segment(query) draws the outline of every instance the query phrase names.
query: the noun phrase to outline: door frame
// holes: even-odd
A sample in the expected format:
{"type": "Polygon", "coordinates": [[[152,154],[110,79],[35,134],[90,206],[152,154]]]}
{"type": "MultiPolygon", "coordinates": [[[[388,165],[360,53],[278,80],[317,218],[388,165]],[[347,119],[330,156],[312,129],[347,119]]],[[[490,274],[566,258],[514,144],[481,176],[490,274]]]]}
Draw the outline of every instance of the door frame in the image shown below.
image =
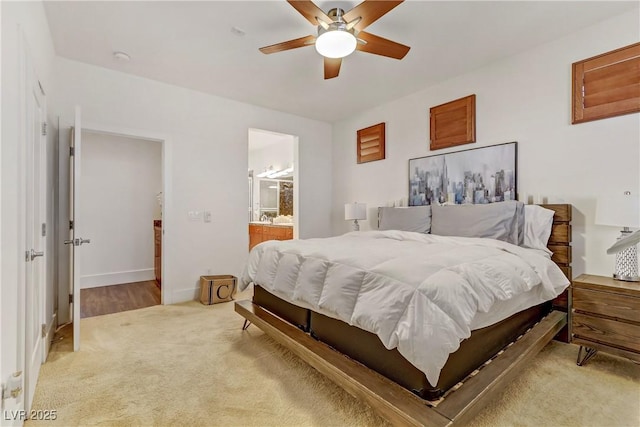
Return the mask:
{"type": "MultiPolygon", "coordinates": [[[[47,121],[47,99],[39,79],[22,26],[17,26],[18,86],[17,95],[18,101],[17,146],[16,187],[17,219],[16,236],[17,240],[16,303],[16,324],[6,329],[13,329],[6,338],[3,333],[2,340],[11,342],[11,336],[15,331],[15,365],[9,370],[21,373],[22,394],[12,403],[5,399],[4,410],[15,409],[29,410],[31,405],[41,365],[44,361],[46,350],[45,338],[37,332],[38,342],[34,347],[38,354],[33,360],[37,364],[36,373],[32,372],[31,357],[33,353],[28,353],[27,330],[33,320],[40,332],[40,326],[46,322],[46,297],[47,271],[44,257],[37,260],[41,272],[37,290],[39,297],[28,309],[27,286],[27,269],[33,265],[31,260],[27,261],[26,255],[33,242],[29,242],[27,232],[36,220],[40,223],[47,222],[46,208],[47,204],[46,181],[49,179],[46,160],[47,136],[42,134],[42,129],[33,130],[33,111],[28,111],[32,105],[28,99],[38,92],[41,105],[40,126],[47,121]],[[28,175],[32,168],[37,155],[39,164],[38,182],[32,184],[40,186],[38,206],[40,211],[33,213],[33,221],[28,223],[27,218],[28,188],[29,182],[34,180],[34,173],[29,179],[28,175]],[[36,152],[34,143],[36,134],[39,139],[36,152]],[[30,316],[30,310],[35,310],[35,316],[30,316]]],[[[48,232],[46,236],[41,236],[42,246],[34,250],[47,251],[47,240],[52,235],[48,232]]],[[[29,209],[34,209],[33,202],[29,209]]]]}
{"type": "MultiPolygon", "coordinates": [[[[247,134],[247,165],[248,163],[249,155],[248,153],[249,141],[252,132],[266,133],[283,136],[291,137],[293,144],[293,163],[294,167],[293,176],[293,180],[294,184],[293,189],[294,204],[293,209],[293,239],[299,239],[300,209],[300,199],[299,194],[300,184],[299,136],[294,134],[255,127],[249,127],[247,134]]],[[[254,175],[252,186],[253,188],[256,184],[256,180],[254,175]]],[[[251,199],[255,205],[252,195],[251,199]]],[[[253,206],[250,207],[253,211],[253,206]]]]}
{"type": "Polygon", "coordinates": [[[25,135],[26,148],[25,165],[25,231],[25,252],[31,250],[42,251],[44,256],[33,259],[25,258],[25,363],[24,387],[25,393],[25,410],[29,410],[32,402],[41,365],[45,362],[47,347],[45,340],[48,336],[45,332],[48,323],[46,319],[47,269],[49,255],[47,248],[48,235],[42,235],[42,225],[47,223],[47,188],[48,168],[46,152],[47,146],[47,138],[44,129],[47,119],[46,96],[32,63],[31,59],[27,56],[26,69],[26,103],[27,113],[25,124],[32,129],[25,135]],[[34,115],[36,104],[39,108],[39,118],[34,115]],[[35,343],[29,341],[35,337],[35,343]]]}
{"type": "MultiPolygon", "coordinates": [[[[173,303],[172,293],[170,290],[170,282],[167,267],[166,249],[168,246],[167,241],[171,235],[171,230],[170,226],[173,216],[171,200],[172,200],[172,176],[171,172],[172,156],[172,142],[169,135],[157,132],[140,129],[105,124],[83,120],[82,122],[81,131],[137,139],[141,139],[156,142],[161,144],[162,159],[162,185],[163,199],[161,211],[162,215],[162,237],[161,270],[162,274],[161,301],[162,305],[173,303]]],[[[74,296],[74,301],[80,302],[79,296],[74,296]]]]}
{"type": "MultiPolygon", "coordinates": [[[[162,155],[162,192],[163,196],[162,211],[162,242],[163,248],[169,247],[169,243],[172,239],[171,229],[170,225],[173,217],[172,200],[172,140],[169,135],[159,132],[136,128],[98,123],[82,119],[81,132],[85,131],[129,138],[143,139],[160,143],[162,155]]],[[[66,311],[70,313],[70,305],[67,300],[71,290],[72,280],[69,269],[70,256],[62,252],[58,259],[58,274],[59,304],[64,304],[68,307],[66,311]]],[[[70,176],[64,176],[61,173],[58,188],[59,195],[64,193],[64,197],[59,197],[60,205],[60,218],[67,218],[57,223],[59,235],[65,237],[68,233],[68,212],[63,211],[64,205],[70,203],[69,194],[70,176]]],[[[170,304],[174,301],[171,289],[171,279],[168,274],[166,251],[163,250],[161,255],[162,283],[160,294],[160,304],[170,304]]],[[[63,146],[63,141],[68,141],[66,132],[70,132],[72,125],[67,122],[64,126],[60,125],[60,156],[59,171],[67,170],[70,158],[67,146],[63,146]],[[66,161],[61,158],[66,157],[66,161]]],[[[60,319],[63,324],[70,319],[60,319]]],[[[73,296],[75,300],[79,296],[73,296]]]]}

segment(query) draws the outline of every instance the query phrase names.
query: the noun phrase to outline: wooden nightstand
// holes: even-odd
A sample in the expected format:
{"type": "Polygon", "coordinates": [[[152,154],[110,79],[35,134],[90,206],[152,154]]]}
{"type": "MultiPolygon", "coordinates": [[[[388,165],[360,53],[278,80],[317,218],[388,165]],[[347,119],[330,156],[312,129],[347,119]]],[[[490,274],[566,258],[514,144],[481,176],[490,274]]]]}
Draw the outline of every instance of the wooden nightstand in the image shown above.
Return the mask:
{"type": "Polygon", "coordinates": [[[580,345],[577,364],[582,365],[594,355],[598,350],[628,358],[640,363],[640,283],[619,281],[609,277],[590,275],[583,274],[574,280],[572,286],[571,334],[572,342],[580,345]],[[582,355],[584,346],[586,353],[582,355]]]}

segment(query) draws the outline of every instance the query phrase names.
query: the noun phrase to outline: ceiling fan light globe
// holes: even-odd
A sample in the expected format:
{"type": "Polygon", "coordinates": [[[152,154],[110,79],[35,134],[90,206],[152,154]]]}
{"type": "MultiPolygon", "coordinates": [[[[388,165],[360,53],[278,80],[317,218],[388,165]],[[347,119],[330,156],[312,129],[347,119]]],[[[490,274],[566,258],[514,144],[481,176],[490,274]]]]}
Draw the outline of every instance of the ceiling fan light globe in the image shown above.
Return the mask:
{"type": "Polygon", "coordinates": [[[356,37],[350,32],[342,30],[334,30],[321,33],[316,40],[315,46],[318,53],[325,57],[332,58],[342,58],[349,55],[355,51],[357,43],[356,37]]]}

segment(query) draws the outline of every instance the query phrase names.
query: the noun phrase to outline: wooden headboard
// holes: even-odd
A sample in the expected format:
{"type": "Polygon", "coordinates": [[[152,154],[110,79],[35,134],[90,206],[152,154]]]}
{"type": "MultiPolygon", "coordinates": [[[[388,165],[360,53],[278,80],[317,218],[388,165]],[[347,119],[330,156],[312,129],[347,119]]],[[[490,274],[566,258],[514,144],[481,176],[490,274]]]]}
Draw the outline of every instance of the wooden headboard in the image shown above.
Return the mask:
{"type": "MultiPolygon", "coordinates": [[[[572,280],[571,262],[572,260],[571,243],[572,237],[571,228],[572,206],[569,204],[543,204],[539,206],[556,211],[553,220],[552,230],[547,247],[553,252],[552,259],[560,268],[568,279],[572,280]]],[[[568,313],[571,297],[568,287],[563,293],[553,300],[552,305],[554,309],[568,313]]],[[[570,342],[570,336],[569,327],[566,326],[556,335],[555,339],[566,343],[570,342]]]]}
{"type": "Polygon", "coordinates": [[[571,226],[572,206],[569,204],[543,204],[539,206],[555,211],[553,221],[552,230],[547,247],[553,252],[552,259],[560,268],[568,279],[572,280],[571,267],[572,255],[570,243],[572,239],[571,226]]]}

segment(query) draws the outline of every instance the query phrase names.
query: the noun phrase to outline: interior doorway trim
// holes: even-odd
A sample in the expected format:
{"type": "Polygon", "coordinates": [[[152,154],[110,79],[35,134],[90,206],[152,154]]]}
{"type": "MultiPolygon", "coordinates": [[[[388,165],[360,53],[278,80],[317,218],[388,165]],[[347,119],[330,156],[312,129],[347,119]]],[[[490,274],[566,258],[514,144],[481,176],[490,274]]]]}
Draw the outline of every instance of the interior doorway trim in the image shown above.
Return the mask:
{"type": "MultiPolygon", "coordinates": [[[[270,130],[263,128],[253,127],[249,127],[247,137],[249,141],[252,132],[261,133],[274,134],[272,135],[291,137],[293,144],[293,162],[294,166],[293,177],[294,184],[293,189],[294,204],[293,209],[293,238],[298,240],[300,233],[300,199],[299,195],[300,185],[299,137],[300,136],[290,133],[270,130]]],[[[247,161],[249,156],[247,151],[247,161]]],[[[254,179],[253,185],[255,185],[255,177],[254,179]]]]}
{"type": "MultiPolygon", "coordinates": [[[[140,129],[109,125],[85,121],[82,126],[82,130],[87,132],[104,134],[121,137],[154,141],[162,144],[162,184],[163,200],[161,212],[162,218],[162,248],[167,248],[167,235],[171,236],[171,229],[167,227],[172,217],[171,203],[172,197],[172,190],[171,186],[172,180],[171,168],[172,160],[172,142],[169,135],[162,133],[140,129]]],[[[167,271],[166,251],[163,249],[161,259],[162,282],[161,291],[161,304],[170,304],[174,301],[171,296],[171,292],[166,292],[170,285],[167,279],[168,276],[167,271]]]]}

